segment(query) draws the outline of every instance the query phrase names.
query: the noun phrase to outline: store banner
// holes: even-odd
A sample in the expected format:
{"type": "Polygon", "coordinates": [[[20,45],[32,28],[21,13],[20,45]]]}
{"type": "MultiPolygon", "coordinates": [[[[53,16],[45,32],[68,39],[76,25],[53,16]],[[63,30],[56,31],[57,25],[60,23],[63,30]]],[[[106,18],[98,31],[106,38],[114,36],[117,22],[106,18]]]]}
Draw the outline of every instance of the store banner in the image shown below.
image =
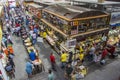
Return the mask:
{"type": "Polygon", "coordinates": [[[120,12],[113,12],[112,14],[111,12],[111,17],[110,24],[120,23],[120,12]]]}
{"type": "Polygon", "coordinates": [[[67,42],[67,46],[68,48],[73,47],[77,46],[76,45],[76,39],[71,39],[73,40],[68,40],[67,42]]]}

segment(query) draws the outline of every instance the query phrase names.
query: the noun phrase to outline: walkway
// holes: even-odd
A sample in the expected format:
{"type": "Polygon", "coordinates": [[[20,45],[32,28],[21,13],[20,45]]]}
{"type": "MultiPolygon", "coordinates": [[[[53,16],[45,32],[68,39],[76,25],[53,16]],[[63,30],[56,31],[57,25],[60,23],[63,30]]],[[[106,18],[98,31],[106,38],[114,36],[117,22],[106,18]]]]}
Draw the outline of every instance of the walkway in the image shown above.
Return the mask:
{"type": "MultiPolygon", "coordinates": [[[[97,67],[100,68],[88,74],[85,79],[82,80],[120,80],[119,77],[120,79],[120,55],[119,58],[115,60],[111,63],[105,66],[104,66],[101,68],[97,67]]],[[[93,67],[93,69],[94,69],[94,68],[93,67]]]]}
{"type": "Polygon", "coordinates": [[[21,80],[19,79],[23,80],[20,78],[27,78],[27,76],[25,70],[25,58],[27,58],[27,54],[25,49],[22,43],[22,42],[21,38],[13,36],[12,38],[13,40],[14,45],[13,45],[15,56],[14,61],[16,66],[15,69],[15,73],[16,79],[14,80],[21,80]]]}

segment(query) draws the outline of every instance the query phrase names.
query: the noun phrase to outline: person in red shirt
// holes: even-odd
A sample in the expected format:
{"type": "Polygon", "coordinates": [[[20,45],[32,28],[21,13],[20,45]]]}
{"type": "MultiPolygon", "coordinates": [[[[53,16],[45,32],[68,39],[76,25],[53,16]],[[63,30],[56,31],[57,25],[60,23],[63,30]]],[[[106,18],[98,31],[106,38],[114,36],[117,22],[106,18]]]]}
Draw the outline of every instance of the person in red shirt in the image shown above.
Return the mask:
{"type": "Polygon", "coordinates": [[[16,23],[16,27],[20,27],[20,24],[18,23],[16,23]]]}
{"type": "Polygon", "coordinates": [[[105,58],[108,53],[107,49],[105,49],[107,48],[103,49],[102,54],[102,59],[106,59],[105,58]]]}
{"type": "Polygon", "coordinates": [[[51,53],[50,58],[52,69],[56,71],[55,66],[56,62],[55,61],[55,55],[54,57],[53,53],[51,53]]]}
{"type": "Polygon", "coordinates": [[[111,58],[114,58],[115,48],[116,48],[115,45],[112,45],[108,50],[108,51],[111,55],[111,58]]]}

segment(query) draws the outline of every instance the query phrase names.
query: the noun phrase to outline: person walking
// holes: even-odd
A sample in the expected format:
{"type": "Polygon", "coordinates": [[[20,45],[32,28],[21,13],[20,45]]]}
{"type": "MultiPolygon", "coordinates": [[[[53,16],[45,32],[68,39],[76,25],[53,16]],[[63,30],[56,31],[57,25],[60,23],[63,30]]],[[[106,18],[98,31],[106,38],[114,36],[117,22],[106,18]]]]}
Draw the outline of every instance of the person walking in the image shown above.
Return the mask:
{"type": "Polygon", "coordinates": [[[13,60],[9,55],[8,60],[10,64],[11,64],[14,69],[15,67],[15,65],[13,60]]]}
{"type": "Polygon", "coordinates": [[[71,75],[73,71],[73,69],[71,65],[72,64],[68,64],[65,70],[66,71],[65,75],[67,80],[71,80],[71,75]]]}
{"type": "Polygon", "coordinates": [[[28,79],[32,77],[32,70],[33,72],[32,66],[33,66],[31,62],[27,61],[26,65],[26,69],[25,69],[28,76],[28,79]]]}
{"type": "Polygon", "coordinates": [[[10,35],[8,33],[7,38],[8,40],[12,45],[13,43],[10,35]]]}
{"type": "Polygon", "coordinates": [[[32,40],[33,46],[37,41],[37,34],[34,32],[33,32],[32,36],[32,40]]]}
{"type": "Polygon", "coordinates": [[[54,57],[53,53],[51,53],[50,58],[52,69],[56,71],[55,66],[56,64],[55,59],[55,55],[54,57]]]}
{"type": "Polygon", "coordinates": [[[69,53],[68,63],[72,63],[73,53],[72,51],[70,52],[69,53]]]}
{"type": "Polygon", "coordinates": [[[14,69],[10,63],[6,63],[8,64],[5,66],[5,69],[8,75],[11,79],[14,78],[15,78],[14,69]]]}
{"type": "Polygon", "coordinates": [[[48,74],[49,72],[48,76],[48,80],[54,80],[54,75],[51,69],[50,71],[49,69],[48,74]]]}
{"type": "Polygon", "coordinates": [[[60,57],[61,61],[61,68],[64,69],[66,64],[68,60],[68,54],[67,53],[63,51],[60,57]]]}

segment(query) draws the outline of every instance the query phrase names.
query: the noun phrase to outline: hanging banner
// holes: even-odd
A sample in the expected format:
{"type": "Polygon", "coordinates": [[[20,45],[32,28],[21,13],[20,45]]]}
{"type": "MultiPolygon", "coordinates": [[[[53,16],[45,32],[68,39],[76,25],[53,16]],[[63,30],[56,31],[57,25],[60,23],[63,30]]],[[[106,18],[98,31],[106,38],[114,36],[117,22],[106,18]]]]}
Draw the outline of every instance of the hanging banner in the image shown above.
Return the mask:
{"type": "Polygon", "coordinates": [[[68,40],[67,42],[67,46],[68,48],[73,47],[77,46],[76,45],[76,39],[71,39],[73,40],[68,40]]]}
{"type": "Polygon", "coordinates": [[[114,23],[120,23],[120,12],[113,12],[112,14],[111,12],[111,17],[110,24],[114,24],[112,23],[116,24],[114,23]]]}

